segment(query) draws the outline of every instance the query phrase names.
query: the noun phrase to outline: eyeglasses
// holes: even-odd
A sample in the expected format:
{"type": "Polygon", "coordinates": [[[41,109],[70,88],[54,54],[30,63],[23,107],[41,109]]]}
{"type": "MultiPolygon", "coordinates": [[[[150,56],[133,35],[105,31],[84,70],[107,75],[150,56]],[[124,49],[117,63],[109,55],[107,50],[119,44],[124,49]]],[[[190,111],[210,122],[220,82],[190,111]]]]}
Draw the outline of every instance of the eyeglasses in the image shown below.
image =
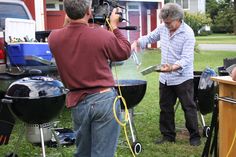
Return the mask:
{"type": "Polygon", "coordinates": [[[165,25],[169,26],[177,21],[178,20],[173,20],[165,19],[167,20],[163,20],[165,24],[165,25]]]}

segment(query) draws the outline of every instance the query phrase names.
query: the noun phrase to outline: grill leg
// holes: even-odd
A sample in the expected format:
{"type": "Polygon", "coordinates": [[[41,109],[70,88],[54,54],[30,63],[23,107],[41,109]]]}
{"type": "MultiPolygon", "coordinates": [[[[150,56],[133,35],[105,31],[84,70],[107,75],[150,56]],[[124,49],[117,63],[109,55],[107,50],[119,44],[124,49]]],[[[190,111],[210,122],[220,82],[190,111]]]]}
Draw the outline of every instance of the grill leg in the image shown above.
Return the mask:
{"type": "Polygon", "coordinates": [[[199,116],[203,129],[206,125],[205,122],[204,117],[200,112],[199,110],[198,112],[199,116]]]}
{"type": "Polygon", "coordinates": [[[40,134],[41,141],[42,151],[42,156],[45,157],[46,157],[45,149],[44,140],[43,129],[39,124],[40,134]]]}
{"type": "Polygon", "coordinates": [[[136,132],[135,129],[133,121],[133,110],[132,108],[128,115],[129,126],[130,128],[132,139],[133,144],[135,141],[136,143],[136,139],[135,132],[136,132]]]}
{"type": "Polygon", "coordinates": [[[133,120],[133,114],[134,116],[133,108],[131,109],[129,109],[128,120],[129,122],[129,126],[132,138],[132,142],[133,142],[131,147],[132,147],[133,152],[137,155],[138,155],[140,154],[142,150],[142,146],[140,142],[138,142],[138,140],[136,136],[136,130],[133,120]]]}

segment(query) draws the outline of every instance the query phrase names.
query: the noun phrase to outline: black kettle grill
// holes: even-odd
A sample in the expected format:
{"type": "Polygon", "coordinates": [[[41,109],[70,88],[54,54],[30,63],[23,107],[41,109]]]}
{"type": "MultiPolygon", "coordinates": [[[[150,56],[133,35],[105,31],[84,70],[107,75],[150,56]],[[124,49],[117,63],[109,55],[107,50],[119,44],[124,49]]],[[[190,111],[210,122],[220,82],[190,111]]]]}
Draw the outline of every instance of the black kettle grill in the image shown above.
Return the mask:
{"type": "MultiPolygon", "coordinates": [[[[132,138],[132,146],[131,146],[135,154],[138,155],[140,154],[142,150],[142,146],[140,142],[138,142],[138,139],[136,135],[136,129],[133,120],[133,108],[140,103],[144,96],[146,92],[147,85],[147,81],[141,80],[116,80],[116,82],[115,87],[119,94],[119,87],[121,92],[121,93],[124,98],[126,102],[127,108],[129,109],[128,120],[131,134],[132,138]]],[[[124,110],[125,108],[123,103],[121,100],[121,109],[124,110]]]]}
{"type": "Polygon", "coordinates": [[[26,123],[31,124],[42,124],[48,122],[57,116],[60,111],[64,105],[65,101],[65,89],[63,85],[60,81],[52,79],[52,78],[44,76],[34,76],[32,77],[26,77],[18,80],[12,83],[9,87],[2,102],[7,104],[14,115],[21,120],[26,123]]]}
{"type": "Polygon", "coordinates": [[[43,130],[43,124],[49,122],[58,115],[65,103],[65,98],[66,90],[61,82],[50,77],[44,76],[34,76],[30,77],[26,77],[18,80],[10,84],[3,99],[2,98],[2,103],[8,105],[9,109],[13,115],[22,121],[28,124],[38,124],[40,132],[41,143],[42,147],[42,151],[43,157],[45,157],[44,137],[43,130]]]}
{"type": "MultiPolygon", "coordinates": [[[[119,87],[117,86],[120,86],[120,89],[122,94],[126,101],[127,107],[128,109],[131,108],[135,107],[143,98],[146,92],[147,82],[143,80],[117,80],[115,86],[115,87],[119,93],[119,87]]],[[[121,108],[124,109],[124,105],[125,104],[121,103],[121,108]]]]}

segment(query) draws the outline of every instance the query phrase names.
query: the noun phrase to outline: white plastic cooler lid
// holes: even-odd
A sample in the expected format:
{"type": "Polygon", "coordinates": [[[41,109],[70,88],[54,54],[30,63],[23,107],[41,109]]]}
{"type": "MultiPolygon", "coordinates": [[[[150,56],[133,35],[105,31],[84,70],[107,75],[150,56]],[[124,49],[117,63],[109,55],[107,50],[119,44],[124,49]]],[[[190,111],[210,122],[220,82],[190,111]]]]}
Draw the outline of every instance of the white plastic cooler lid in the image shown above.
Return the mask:
{"type": "Polygon", "coordinates": [[[23,40],[24,38],[24,37],[28,36],[29,39],[35,39],[35,29],[36,31],[35,21],[33,20],[22,19],[12,18],[6,18],[5,21],[5,40],[8,44],[10,41],[10,35],[13,38],[19,38],[23,40]]]}

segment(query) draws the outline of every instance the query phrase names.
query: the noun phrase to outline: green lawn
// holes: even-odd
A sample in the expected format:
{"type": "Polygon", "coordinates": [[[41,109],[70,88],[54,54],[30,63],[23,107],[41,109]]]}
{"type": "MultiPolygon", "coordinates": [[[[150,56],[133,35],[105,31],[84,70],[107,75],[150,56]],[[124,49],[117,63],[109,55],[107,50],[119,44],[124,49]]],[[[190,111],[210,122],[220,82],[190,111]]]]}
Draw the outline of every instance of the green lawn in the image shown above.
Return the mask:
{"type": "MultiPolygon", "coordinates": [[[[129,60],[123,65],[116,68],[118,79],[141,79],[147,81],[147,88],[145,96],[141,102],[134,109],[134,123],[136,127],[137,134],[136,135],[142,145],[143,150],[139,156],[142,157],[200,157],[202,152],[206,138],[201,138],[202,144],[198,147],[190,147],[188,140],[188,134],[184,126],[184,119],[181,107],[179,107],[176,113],[177,143],[173,144],[155,145],[154,141],[160,136],[158,120],[159,120],[158,89],[158,73],[152,73],[145,76],[140,75],[140,71],[148,66],[160,63],[160,53],[156,50],[148,51],[139,54],[142,64],[138,69],[133,60],[129,60]]],[[[0,156],[4,156],[7,152],[11,152],[16,147],[18,150],[18,155],[21,157],[39,157],[41,153],[41,148],[39,147],[33,146],[25,140],[25,135],[18,143],[17,141],[25,127],[21,122],[17,122],[14,128],[9,144],[4,146],[0,146],[0,156]]],[[[205,52],[195,53],[195,70],[200,71],[207,67],[210,67],[216,70],[218,66],[222,66],[224,58],[236,57],[236,52],[211,51],[205,52]]],[[[66,157],[70,157],[75,149],[74,145],[67,147],[63,147],[60,149],[46,147],[46,153],[47,157],[58,157],[63,155],[66,157]]],[[[132,156],[126,144],[123,130],[119,139],[118,149],[116,155],[118,157],[130,157],[132,156]]],[[[70,111],[65,108],[63,110],[56,120],[60,120],[59,127],[71,128],[71,122],[70,111]]],[[[211,114],[205,115],[206,124],[210,125],[211,114]]],[[[200,132],[202,129],[199,120],[200,132]]],[[[128,134],[130,135],[128,126],[128,134]]],[[[115,73],[115,68],[112,69],[115,73]]]]}
{"type": "Polygon", "coordinates": [[[200,44],[236,44],[236,35],[228,34],[211,34],[213,35],[203,36],[197,36],[196,39],[199,45],[200,44]]]}

